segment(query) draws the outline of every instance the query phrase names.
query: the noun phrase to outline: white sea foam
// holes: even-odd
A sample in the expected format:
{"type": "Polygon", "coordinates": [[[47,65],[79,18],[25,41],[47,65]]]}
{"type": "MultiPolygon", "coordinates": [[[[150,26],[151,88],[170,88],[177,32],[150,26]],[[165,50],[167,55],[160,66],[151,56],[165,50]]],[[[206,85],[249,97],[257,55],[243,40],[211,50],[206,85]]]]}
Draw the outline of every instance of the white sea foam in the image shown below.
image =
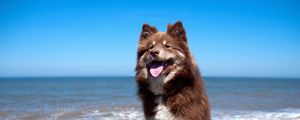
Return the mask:
{"type": "Polygon", "coordinates": [[[136,110],[133,108],[128,108],[124,109],[116,109],[113,111],[103,111],[97,110],[93,111],[90,113],[85,114],[84,116],[89,119],[93,119],[110,120],[116,120],[120,119],[125,120],[143,120],[143,113],[140,111],[136,110]]]}
{"type": "MultiPolygon", "coordinates": [[[[288,110],[284,111],[273,112],[253,111],[236,111],[218,112],[213,112],[212,115],[212,120],[300,120],[300,110],[288,110]]],[[[89,114],[85,117],[94,118],[98,118],[104,120],[114,120],[118,119],[129,120],[142,120],[143,118],[142,113],[141,111],[137,111],[133,109],[128,109],[123,111],[109,112],[98,112],[89,114]]]]}
{"type": "MultiPolygon", "coordinates": [[[[300,120],[300,109],[283,109],[285,110],[280,110],[275,112],[257,111],[225,111],[221,110],[215,111],[212,112],[212,120],[300,120]]],[[[142,111],[135,108],[112,108],[114,109],[106,110],[97,110],[99,109],[93,110],[88,110],[80,112],[83,114],[74,114],[73,116],[69,117],[59,116],[55,118],[57,119],[62,118],[70,120],[79,120],[77,119],[84,120],[142,120],[144,119],[142,111]]]]}
{"type": "Polygon", "coordinates": [[[79,112],[77,111],[60,113],[56,114],[51,118],[49,119],[55,119],[74,120],[143,120],[144,118],[143,113],[135,107],[125,107],[117,108],[119,107],[115,107],[113,108],[95,109],[96,108],[90,109],[82,110],[79,112]]]}
{"type": "Polygon", "coordinates": [[[283,109],[285,110],[280,110],[275,112],[257,111],[217,111],[212,113],[212,120],[300,120],[300,109],[283,109]]]}
{"type": "MultiPolygon", "coordinates": [[[[65,110],[50,114],[49,116],[39,117],[34,117],[37,115],[30,115],[26,117],[18,116],[2,116],[2,118],[0,119],[7,120],[13,119],[17,120],[20,119],[25,120],[35,118],[33,119],[44,120],[62,120],[60,119],[67,120],[144,120],[144,118],[142,110],[137,108],[138,107],[124,107],[120,108],[114,107],[116,108],[111,108],[99,109],[95,108],[76,111],[69,111],[65,110]]],[[[260,111],[241,111],[233,110],[229,111],[225,110],[213,110],[212,113],[212,120],[300,120],[300,109],[282,109],[284,110],[272,111],[274,112],[260,111]]]]}

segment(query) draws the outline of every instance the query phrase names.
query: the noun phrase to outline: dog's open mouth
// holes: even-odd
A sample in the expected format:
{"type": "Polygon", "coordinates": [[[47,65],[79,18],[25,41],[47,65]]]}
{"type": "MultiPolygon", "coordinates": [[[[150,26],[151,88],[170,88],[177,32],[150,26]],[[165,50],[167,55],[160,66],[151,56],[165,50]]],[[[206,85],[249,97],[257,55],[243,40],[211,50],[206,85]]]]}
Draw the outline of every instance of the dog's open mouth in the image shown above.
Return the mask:
{"type": "Polygon", "coordinates": [[[162,61],[155,60],[153,61],[149,64],[149,70],[150,74],[154,77],[158,77],[163,71],[164,70],[172,63],[172,60],[162,61]]]}

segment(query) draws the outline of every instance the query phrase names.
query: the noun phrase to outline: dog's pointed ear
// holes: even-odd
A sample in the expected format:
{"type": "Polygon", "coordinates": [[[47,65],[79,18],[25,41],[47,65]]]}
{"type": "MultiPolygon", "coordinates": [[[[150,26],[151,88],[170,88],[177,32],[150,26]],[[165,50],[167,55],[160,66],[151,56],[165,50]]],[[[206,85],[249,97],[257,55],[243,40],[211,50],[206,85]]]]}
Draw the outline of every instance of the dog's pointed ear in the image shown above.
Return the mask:
{"type": "Polygon", "coordinates": [[[157,32],[158,32],[156,28],[147,24],[143,24],[142,31],[140,37],[142,39],[144,39],[157,32]]]}
{"type": "Polygon", "coordinates": [[[177,21],[174,25],[170,24],[168,24],[167,31],[168,34],[175,38],[179,40],[187,41],[186,37],[186,33],[182,23],[181,21],[177,21]]]}

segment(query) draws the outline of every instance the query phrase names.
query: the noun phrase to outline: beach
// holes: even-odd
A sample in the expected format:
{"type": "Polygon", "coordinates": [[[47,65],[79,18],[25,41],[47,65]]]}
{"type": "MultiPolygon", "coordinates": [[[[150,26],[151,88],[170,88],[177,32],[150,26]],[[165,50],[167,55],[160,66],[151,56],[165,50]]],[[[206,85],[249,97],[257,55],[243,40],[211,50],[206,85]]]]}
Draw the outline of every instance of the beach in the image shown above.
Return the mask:
{"type": "MultiPolygon", "coordinates": [[[[26,78],[19,77],[17,78],[0,78],[0,118],[6,120],[18,119],[23,120],[31,120],[35,119],[40,120],[58,120],[62,119],[67,120],[117,120],[144,120],[141,104],[136,95],[136,86],[134,77],[24,77],[26,78]]],[[[282,78],[274,78],[218,77],[204,77],[207,94],[208,94],[212,110],[212,120],[300,120],[300,79],[282,78]]]]}

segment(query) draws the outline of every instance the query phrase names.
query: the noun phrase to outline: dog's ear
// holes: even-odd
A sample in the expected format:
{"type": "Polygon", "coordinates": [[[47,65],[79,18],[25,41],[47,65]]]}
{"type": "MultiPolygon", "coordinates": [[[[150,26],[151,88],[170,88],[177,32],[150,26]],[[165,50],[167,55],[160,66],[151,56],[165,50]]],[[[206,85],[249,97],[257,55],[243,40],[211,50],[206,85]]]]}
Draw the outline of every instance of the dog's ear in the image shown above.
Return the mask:
{"type": "Polygon", "coordinates": [[[187,41],[186,37],[186,33],[182,23],[181,21],[177,21],[174,25],[170,24],[168,24],[167,31],[168,34],[175,38],[179,40],[187,41]]]}
{"type": "Polygon", "coordinates": [[[143,24],[142,31],[140,37],[141,39],[146,38],[155,33],[158,32],[156,28],[147,24],[143,24]]]}

